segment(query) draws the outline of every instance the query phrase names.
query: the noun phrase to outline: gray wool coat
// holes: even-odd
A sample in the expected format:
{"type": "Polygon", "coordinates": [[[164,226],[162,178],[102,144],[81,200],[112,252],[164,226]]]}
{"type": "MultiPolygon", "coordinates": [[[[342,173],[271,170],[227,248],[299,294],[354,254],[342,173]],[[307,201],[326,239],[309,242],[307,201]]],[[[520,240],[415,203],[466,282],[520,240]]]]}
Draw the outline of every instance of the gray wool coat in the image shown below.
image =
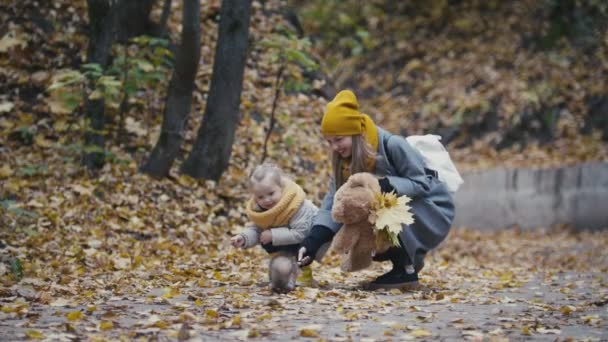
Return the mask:
{"type": "MultiPolygon", "coordinates": [[[[413,199],[410,203],[414,217],[414,223],[408,227],[404,226],[399,236],[402,245],[413,262],[416,270],[420,270],[424,264],[424,258],[428,251],[438,246],[446,237],[450,229],[455,213],[453,199],[446,186],[435,177],[426,174],[423,158],[419,151],[408,143],[405,138],[391,134],[378,126],[378,147],[376,164],[374,174],[380,177],[386,176],[399,196],[406,195],[413,199]]],[[[332,177],[329,191],[325,196],[319,211],[313,221],[313,225],[321,225],[327,227],[336,232],[341,228],[341,224],[332,220],[331,213],[335,191],[335,185],[332,177]]]]}

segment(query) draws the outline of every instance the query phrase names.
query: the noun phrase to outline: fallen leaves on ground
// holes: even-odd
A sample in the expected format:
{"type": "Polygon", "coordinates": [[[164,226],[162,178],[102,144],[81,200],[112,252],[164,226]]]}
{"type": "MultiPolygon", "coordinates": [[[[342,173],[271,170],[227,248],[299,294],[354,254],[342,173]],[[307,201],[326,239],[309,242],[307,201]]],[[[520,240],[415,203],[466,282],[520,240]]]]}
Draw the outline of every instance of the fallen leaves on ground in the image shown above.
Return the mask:
{"type": "MultiPolygon", "coordinates": [[[[137,167],[153,146],[151,136],[161,124],[155,119],[145,123],[140,111],[128,112],[126,127],[129,137],[123,146],[109,145],[107,151],[112,157],[99,174],[89,175],[80,166],[80,151],[73,145],[81,140],[81,116],[51,112],[42,94],[51,74],[73,61],[79,53],[67,54],[58,42],[69,41],[79,52],[84,46],[82,16],[68,14],[84,12],[83,6],[72,7],[66,2],[53,5],[66,11],[42,9],[62,22],[69,22],[67,35],[55,34],[45,44],[45,33],[28,25],[24,34],[10,35],[2,46],[16,55],[0,55],[4,87],[16,90],[0,100],[1,167],[0,228],[0,329],[7,339],[148,339],[159,338],[185,340],[192,337],[234,339],[279,339],[303,337],[342,340],[355,339],[430,338],[441,336],[434,325],[441,324],[458,338],[513,337],[558,334],[569,337],[568,329],[582,325],[594,332],[606,328],[607,279],[606,232],[571,233],[567,230],[483,232],[455,228],[441,248],[431,254],[421,275],[423,289],[404,293],[400,291],[361,292],[359,284],[387,270],[388,265],[376,264],[370,270],[353,274],[340,273],[338,257],[330,256],[324,265],[314,267],[319,288],[301,287],[286,295],[273,295],[266,286],[268,256],[258,248],[242,251],[230,248],[229,237],[245,225],[246,175],[259,161],[274,90],[271,86],[276,69],[267,53],[257,49],[244,78],[243,113],[236,135],[230,167],[220,182],[200,181],[174,173],[159,182],[137,172],[137,167]],[[43,45],[50,47],[29,55],[21,50],[43,45]],[[49,75],[31,73],[30,65],[49,75]],[[534,294],[531,299],[519,293],[525,290],[534,294]]],[[[318,205],[327,185],[329,161],[317,127],[325,101],[314,95],[287,94],[280,100],[277,128],[270,141],[269,157],[288,171],[318,205]]],[[[253,40],[257,41],[281,19],[265,17],[259,8],[254,17],[253,40]]],[[[201,117],[194,114],[184,140],[191,144],[201,117]]],[[[212,68],[205,63],[196,80],[205,89],[212,68]]],[[[201,93],[196,94],[193,108],[201,109],[204,102],[201,93]]],[[[212,50],[208,40],[201,52],[209,61],[212,50]]],[[[204,32],[214,32],[215,26],[207,19],[204,32]]],[[[553,158],[570,147],[558,145],[553,158]]],[[[605,152],[589,148],[588,153],[595,156],[605,152]]],[[[150,101],[158,106],[160,95],[150,101]]]]}

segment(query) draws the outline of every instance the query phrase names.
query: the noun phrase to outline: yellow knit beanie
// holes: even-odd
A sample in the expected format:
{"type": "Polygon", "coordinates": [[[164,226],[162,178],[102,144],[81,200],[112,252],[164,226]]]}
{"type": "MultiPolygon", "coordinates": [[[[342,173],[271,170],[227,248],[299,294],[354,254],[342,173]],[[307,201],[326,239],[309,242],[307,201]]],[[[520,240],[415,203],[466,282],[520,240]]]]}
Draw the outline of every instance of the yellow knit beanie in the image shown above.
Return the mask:
{"type": "Polygon", "coordinates": [[[321,127],[322,134],[328,136],[345,136],[363,134],[368,143],[376,150],[378,145],[377,129],[372,119],[367,115],[359,111],[359,105],[355,94],[349,90],[341,90],[332,101],[327,104],[325,113],[322,120],[321,127]]]}

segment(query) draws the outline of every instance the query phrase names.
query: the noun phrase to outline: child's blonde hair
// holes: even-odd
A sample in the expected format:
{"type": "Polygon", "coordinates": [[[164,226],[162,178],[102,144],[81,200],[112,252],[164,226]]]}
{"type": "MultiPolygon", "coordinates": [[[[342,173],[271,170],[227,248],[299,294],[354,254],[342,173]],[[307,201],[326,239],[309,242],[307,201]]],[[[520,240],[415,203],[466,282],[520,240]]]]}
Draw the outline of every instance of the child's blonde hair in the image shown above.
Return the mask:
{"type": "MultiPolygon", "coordinates": [[[[376,153],[371,146],[366,140],[363,135],[359,134],[360,135],[353,135],[352,138],[351,162],[349,167],[351,175],[360,172],[373,172],[373,170],[368,170],[367,167],[369,160],[376,158],[376,153]]],[[[343,178],[342,169],[342,164],[344,160],[337,152],[333,151],[332,154],[332,170],[334,178],[335,188],[337,189],[347,180],[343,178]]]]}
{"type": "Polygon", "coordinates": [[[267,178],[281,187],[284,185],[283,180],[285,175],[281,168],[275,164],[271,163],[264,163],[255,167],[249,179],[249,187],[251,188],[252,186],[261,182],[267,178]]]}

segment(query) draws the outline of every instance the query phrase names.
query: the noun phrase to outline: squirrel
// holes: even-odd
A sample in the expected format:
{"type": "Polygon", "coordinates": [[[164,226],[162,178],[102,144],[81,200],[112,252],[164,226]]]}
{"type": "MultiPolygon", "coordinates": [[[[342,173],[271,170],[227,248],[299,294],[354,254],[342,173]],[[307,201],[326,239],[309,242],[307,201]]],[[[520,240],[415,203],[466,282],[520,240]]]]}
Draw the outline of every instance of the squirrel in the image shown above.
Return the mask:
{"type": "Polygon", "coordinates": [[[294,290],[298,271],[298,267],[294,256],[290,256],[283,254],[273,256],[269,264],[269,275],[270,285],[273,292],[282,293],[286,293],[294,290]]]}

